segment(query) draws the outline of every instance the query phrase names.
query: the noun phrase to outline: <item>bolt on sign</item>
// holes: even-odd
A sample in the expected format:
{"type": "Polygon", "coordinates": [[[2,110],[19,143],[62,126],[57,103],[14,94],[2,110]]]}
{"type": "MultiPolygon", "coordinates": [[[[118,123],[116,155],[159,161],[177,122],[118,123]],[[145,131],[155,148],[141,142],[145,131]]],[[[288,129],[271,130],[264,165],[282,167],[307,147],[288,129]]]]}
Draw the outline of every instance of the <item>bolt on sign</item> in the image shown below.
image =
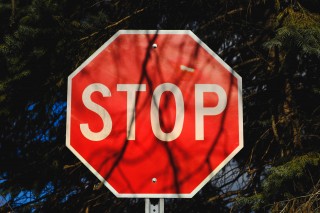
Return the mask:
{"type": "Polygon", "coordinates": [[[243,145],[242,84],[241,77],[236,73],[193,33],[187,30],[161,31],[121,30],[113,36],[68,77],[67,131],[66,140],[67,146],[98,179],[118,197],[190,198],[196,193],[239,152],[243,145]]]}

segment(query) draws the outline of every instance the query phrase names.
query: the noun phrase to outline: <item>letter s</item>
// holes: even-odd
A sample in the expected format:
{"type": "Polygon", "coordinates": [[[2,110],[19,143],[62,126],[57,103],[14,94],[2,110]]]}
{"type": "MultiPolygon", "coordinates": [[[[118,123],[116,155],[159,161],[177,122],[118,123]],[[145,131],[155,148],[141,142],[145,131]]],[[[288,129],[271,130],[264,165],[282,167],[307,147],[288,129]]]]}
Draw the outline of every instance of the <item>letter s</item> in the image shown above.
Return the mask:
{"type": "Polygon", "coordinates": [[[99,83],[93,83],[95,84],[91,84],[85,88],[82,95],[82,99],[83,103],[86,107],[87,108],[92,111],[99,115],[103,122],[103,128],[98,132],[94,132],[90,130],[88,123],[82,124],[80,124],[80,129],[83,135],[88,139],[92,141],[100,141],[106,138],[110,133],[112,129],[112,121],[109,113],[101,106],[97,104],[92,101],[91,96],[93,92],[100,92],[103,96],[104,97],[110,97],[111,93],[109,89],[104,85],[99,83]]]}

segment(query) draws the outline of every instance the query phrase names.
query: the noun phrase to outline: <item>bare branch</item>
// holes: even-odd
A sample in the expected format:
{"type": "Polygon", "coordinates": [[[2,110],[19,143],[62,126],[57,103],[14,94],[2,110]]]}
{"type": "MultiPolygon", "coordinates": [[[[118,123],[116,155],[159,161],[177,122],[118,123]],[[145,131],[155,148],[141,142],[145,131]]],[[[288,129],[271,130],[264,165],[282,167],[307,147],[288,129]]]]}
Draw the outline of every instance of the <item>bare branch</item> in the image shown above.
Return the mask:
{"type": "MultiPolygon", "coordinates": [[[[103,30],[106,30],[114,27],[126,21],[135,15],[136,15],[143,12],[147,7],[140,9],[132,13],[134,14],[130,15],[129,15],[123,18],[116,22],[105,27],[103,30]]],[[[101,32],[102,30],[94,32],[88,36],[82,38],[78,41],[82,41],[90,38],[101,32]]]]}
{"type": "Polygon", "coordinates": [[[212,20],[201,26],[200,29],[202,30],[209,26],[210,25],[215,23],[215,22],[223,20],[227,15],[233,15],[238,13],[242,13],[240,12],[244,11],[244,8],[237,8],[239,9],[235,9],[227,12],[223,15],[218,16],[216,17],[212,20]]]}

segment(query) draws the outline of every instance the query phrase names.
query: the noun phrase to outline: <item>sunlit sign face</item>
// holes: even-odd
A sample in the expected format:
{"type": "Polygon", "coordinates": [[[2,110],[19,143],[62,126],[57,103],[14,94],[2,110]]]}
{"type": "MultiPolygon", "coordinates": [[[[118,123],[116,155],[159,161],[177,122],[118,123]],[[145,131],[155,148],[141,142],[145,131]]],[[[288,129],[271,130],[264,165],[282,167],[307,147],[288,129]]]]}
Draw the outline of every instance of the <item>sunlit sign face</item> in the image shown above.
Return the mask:
{"type": "Polygon", "coordinates": [[[243,147],[241,78],[190,31],[119,31],[76,70],[68,78],[67,147],[118,197],[191,197],[221,169],[243,147]]]}

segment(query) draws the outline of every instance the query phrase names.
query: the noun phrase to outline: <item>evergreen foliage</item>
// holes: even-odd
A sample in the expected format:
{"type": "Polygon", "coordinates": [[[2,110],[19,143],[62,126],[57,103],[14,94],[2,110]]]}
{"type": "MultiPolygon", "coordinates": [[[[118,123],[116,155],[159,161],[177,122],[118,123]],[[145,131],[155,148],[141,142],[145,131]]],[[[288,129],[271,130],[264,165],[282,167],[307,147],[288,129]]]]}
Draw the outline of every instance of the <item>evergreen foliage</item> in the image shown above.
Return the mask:
{"type": "MultiPolygon", "coordinates": [[[[271,167],[268,172],[268,176],[262,182],[261,192],[245,198],[240,198],[236,201],[238,206],[251,205],[253,210],[265,209],[265,210],[270,208],[276,212],[280,209],[287,211],[287,203],[292,200],[309,197],[313,197],[313,204],[309,206],[307,210],[310,212],[316,212],[316,209],[319,208],[318,198],[319,188],[315,188],[319,185],[319,182],[313,182],[315,181],[319,181],[320,176],[318,173],[320,166],[320,154],[311,152],[310,153],[300,156],[295,157],[282,165],[271,167]]],[[[306,201],[298,201],[298,205],[303,205],[306,201]]],[[[297,208],[295,207],[291,209],[297,208]]]]}
{"type": "Polygon", "coordinates": [[[276,25],[278,26],[275,37],[265,43],[265,46],[269,48],[276,47],[286,50],[295,49],[302,54],[315,55],[320,56],[320,46],[319,42],[320,36],[320,16],[317,14],[313,14],[309,13],[303,7],[299,5],[300,6],[291,6],[286,8],[278,14],[277,19],[276,25]]]}

